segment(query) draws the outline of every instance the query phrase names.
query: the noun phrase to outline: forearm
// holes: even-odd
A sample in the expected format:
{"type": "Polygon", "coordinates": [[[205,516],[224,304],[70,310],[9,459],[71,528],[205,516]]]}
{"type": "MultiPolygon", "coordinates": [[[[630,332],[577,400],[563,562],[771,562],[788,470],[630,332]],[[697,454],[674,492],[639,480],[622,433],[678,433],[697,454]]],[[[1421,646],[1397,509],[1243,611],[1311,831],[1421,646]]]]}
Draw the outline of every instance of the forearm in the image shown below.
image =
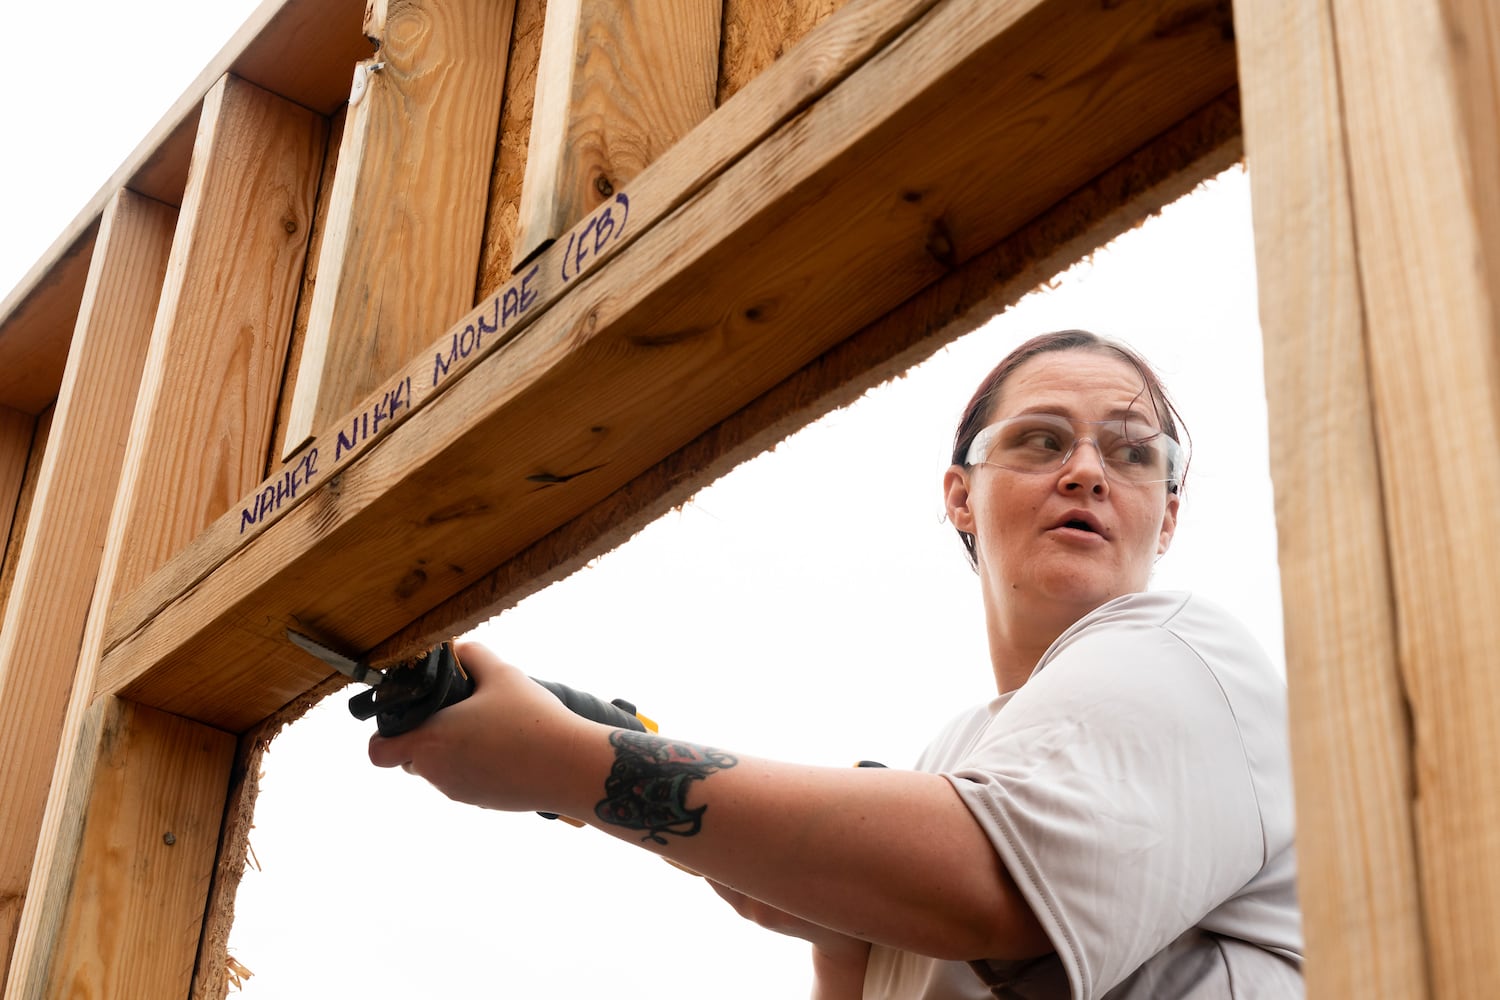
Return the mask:
{"type": "Polygon", "coordinates": [[[1050,948],[985,836],[946,779],[935,775],[889,770],[811,767],[766,761],[599,727],[573,741],[557,810],[582,818],[612,835],[644,846],[764,902],[846,935],[910,951],[947,958],[1020,957],[1042,953],[1050,948]]]}
{"type": "Polygon", "coordinates": [[[814,980],[811,1000],[861,1000],[869,955],[869,946],[867,942],[858,950],[836,955],[817,947],[813,949],[813,964],[814,980]]]}

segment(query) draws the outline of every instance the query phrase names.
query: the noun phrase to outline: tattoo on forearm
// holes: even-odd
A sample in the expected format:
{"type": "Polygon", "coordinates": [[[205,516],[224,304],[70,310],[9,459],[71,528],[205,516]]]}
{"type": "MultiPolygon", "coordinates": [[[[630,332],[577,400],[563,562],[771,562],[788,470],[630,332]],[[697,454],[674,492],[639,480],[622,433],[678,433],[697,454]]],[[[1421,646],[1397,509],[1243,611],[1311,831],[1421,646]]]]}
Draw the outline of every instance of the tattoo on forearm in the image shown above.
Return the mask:
{"type": "Polygon", "coordinates": [[[595,814],[602,822],[646,832],[643,839],[667,845],[663,832],[686,837],[696,835],[700,830],[707,805],[689,809],[685,802],[690,784],[717,771],[734,767],[738,762],[734,756],[711,748],[666,739],[655,735],[623,730],[611,732],[610,741],[615,750],[615,761],[605,784],[606,797],[596,804],[595,814]]]}

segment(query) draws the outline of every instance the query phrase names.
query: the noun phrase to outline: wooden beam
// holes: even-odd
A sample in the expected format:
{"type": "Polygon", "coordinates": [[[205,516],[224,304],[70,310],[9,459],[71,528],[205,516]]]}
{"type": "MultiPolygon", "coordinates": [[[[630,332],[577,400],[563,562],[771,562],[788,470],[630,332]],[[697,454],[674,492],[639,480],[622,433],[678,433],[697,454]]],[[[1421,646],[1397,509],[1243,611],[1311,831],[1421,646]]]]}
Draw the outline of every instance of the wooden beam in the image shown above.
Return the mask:
{"type": "Polygon", "coordinates": [[[1351,202],[1346,115],[1339,98],[1338,63],[1329,8],[1288,1],[1236,5],[1236,32],[1240,55],[1270,418],[1297,798],[1299,878],[1307,952],[1306,976],[1309,996],[1419,998],[1429,996],[1414,826],[1413,744],[1392,611],[1395,602],[1366,346],[1368,331],[1351,202]]]}
{"type": "Polygon", "coordinates": [[[11,456],[7,463],[12,466],[23,453],[23,470],[18,480],[12,474],[9,478],[16,495],[7,505],[5,520],[7,524],[7,544],[0,556],[0,614],[7,603],[18,567],[41,468],[44,459],[55,407],[49,406],[33,420],[26,418],[10,418],[17,425],[12,427],[11,456]],[[19,425],[24,422],[29,427],[25,436],[25,451],[21,450],[21,429],[19,425]]]}
{"type": "Polygon", "coordinates": [[[191,981],[235,743],[232,736],[174,716],[109,698],[94,706],[67,783],[75,796],[75,823],[47,845],[58,854],[39,869],[46,874],[37,915],[19,945],[5,997],[15,1000],[86,996],[100,1000],[131,1000],[143,997],[186,997],[191,981]]]}
{"type": "MultiPolygon", "coordinates": [[[[7,761],[0,780],[0,898],[16,900],[13,912],[0,914],[0,938],[9,948],[27,885],[78,656],[125,447],[119,428],[129,427],[176,222],[176,210],[122,190],[104,214],[69,359],[10,596],[0,627],[0,757],[7,761]]],[[[0,960],[0,982],[4,982],[6,962],[0,960]]]]}
{"type": "Polygon", "coordinates": [[[181,204],[204,97],[227,72],[327,116],[347,100],[349,75],[355,63],[369,54],[370,45],[361,32],[364,0],[266,0],[236,33],[10,293],[0,300],[0,396],[11,406],[34,414],[56,397],[68,349],[67,337],[73,326],[101,214],[117,192],[125,187],[175,207],[181,204]]]}
{"type": "Polygon", "coordinates": [[[123,482],[124,537],[129,539],[113,593],[124,594],[162,564],[263,476],[308,236],[327,126],[323,118],[229,75],[207,97],[194,162],[141,387],[138,416],[131,432],[131,446],[140,454],[133,474],[123,482]]]}
{"type": "Polygon", "coordinates": [[[0,558],[8,551],[16,513],[26,478],[26,471],[31,454],[36,421],[33,415],[7,407],[0,407],[0,538],[7,541],[6,547],[0,549],[0,558]]]}
{"type": "Polygon", "coordinates": [[[605,202],[715,109],[722,0],[661,0],[647,5],[616,0],[549,0],[540,58],[513,268],[515,272],[547,245],[605,202]]]}
{"type": "MultiPolygon", "coordinates": [[[[369,647],[610,493],[900,302],[998,241],[1163,130],[1233,88],[1235,69],[1227,22],[1197,4],[1167,2],[1110,9],[1072,0],[1013,5],[1002,18],[980,0],[956,0],[936,6],[868,62],[701,188],[673,182],[666,200],[683,206],[613,254],[502,349],[484,353],[404,419],[324,478],[223,563],[189,554],[150,584],[149,598],[116,617],[99,687],[239,732],[323,676],[288,650],[281,629],[295,621],[353,646],[369,647]]],[[[451,333],[457,340],[484,315],[501,319],[499,302],[485,306],[451,333]]],[[[641,191],[654,170],[683,169],[664,158],[640,177],[641,191]]],[[[652,218],[651,199],[636,196],[630,206],[652,218]]]]}
{"type": "Polygon", "coordinates": [[[1493,668],[1500,638],[1500,562],[1493,557],[1500,543],[1492,517],[1474,515],[1500,493],[1500,308],[1492,281],[1500,266],[1500,188],[1493,135],[1500,34],[1488,5],[1438,0],[1382,5],[1331,0],[1351,181],[1353,223],[1367,328],[1372,392],[1379,443],[1400,663],[1412,725],[1416,833],[1432,996],[1482,996],[1500,976],[1494,929],[1500,925],[1500,773],[1490,764],[1500,753],[1500,674],[1493,668]],[[1413,470],[1414,453],[1437,480],[1413,470]]]}
{"type": "Polygon", "coordinates": [[[367,12],[366,33],[380,44],[376,54],[356,68],[317,272],[307,336],[302,349],[283,457],[290,455],[392,375],[428,342],[431,332],[471,309],[483,231],[485,200],[499,119],[514,1],[394,2],[375,0],[367,12]]]}

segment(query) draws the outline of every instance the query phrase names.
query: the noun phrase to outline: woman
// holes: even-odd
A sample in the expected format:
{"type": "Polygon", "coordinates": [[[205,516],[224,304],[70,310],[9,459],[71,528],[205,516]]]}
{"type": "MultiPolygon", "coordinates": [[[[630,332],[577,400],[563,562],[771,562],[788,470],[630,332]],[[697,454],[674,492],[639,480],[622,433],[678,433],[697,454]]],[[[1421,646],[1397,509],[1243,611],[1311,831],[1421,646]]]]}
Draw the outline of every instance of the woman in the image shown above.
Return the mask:
{"type": "Polygon", "coordinates": [[[477,691],[409,735],[371,739],[370,759],[381,766],[405,765],[454,798],[497,809],[549,811],[574,816],[704,874],[745,917],[812,942],[818,997],[944,998],[979,997],[1288,997],[1302,993],[1283,686],[1249,635],[1226,614],[1187,594],[1146,594],[1151,567],[1173,538],[1186,468],[1173,411],[1155,374],[1128,349],[1078,330],[1038,337],[1014,351],[982,384],[960,423],[944,501],[980,579],[997,698],[950,723],[913,770],[815,768],[769,761],[596,725],[569,713],[556,699],[479,645],[459,647],[477,691]]]}

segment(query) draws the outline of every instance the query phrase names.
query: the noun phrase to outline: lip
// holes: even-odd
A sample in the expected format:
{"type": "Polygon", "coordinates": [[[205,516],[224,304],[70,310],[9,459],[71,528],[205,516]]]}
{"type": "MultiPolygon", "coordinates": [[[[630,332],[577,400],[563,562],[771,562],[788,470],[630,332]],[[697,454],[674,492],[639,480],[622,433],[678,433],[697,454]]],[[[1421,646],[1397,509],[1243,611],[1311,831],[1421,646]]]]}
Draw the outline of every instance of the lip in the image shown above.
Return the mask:
{"type": "Polygon", "coordinates": [[[1098,517],[1087,511],[1080,509],[1073,509],[1064,512],[1055,520],[1048,530],[1050,532],[1060,532],[1072,536],[1097,538],[1106,541],[1110,540],[1110,535],[1098,517]],[[1087,529],[1072,526],[1075,522],[1087,525],[1087,529]]]}

